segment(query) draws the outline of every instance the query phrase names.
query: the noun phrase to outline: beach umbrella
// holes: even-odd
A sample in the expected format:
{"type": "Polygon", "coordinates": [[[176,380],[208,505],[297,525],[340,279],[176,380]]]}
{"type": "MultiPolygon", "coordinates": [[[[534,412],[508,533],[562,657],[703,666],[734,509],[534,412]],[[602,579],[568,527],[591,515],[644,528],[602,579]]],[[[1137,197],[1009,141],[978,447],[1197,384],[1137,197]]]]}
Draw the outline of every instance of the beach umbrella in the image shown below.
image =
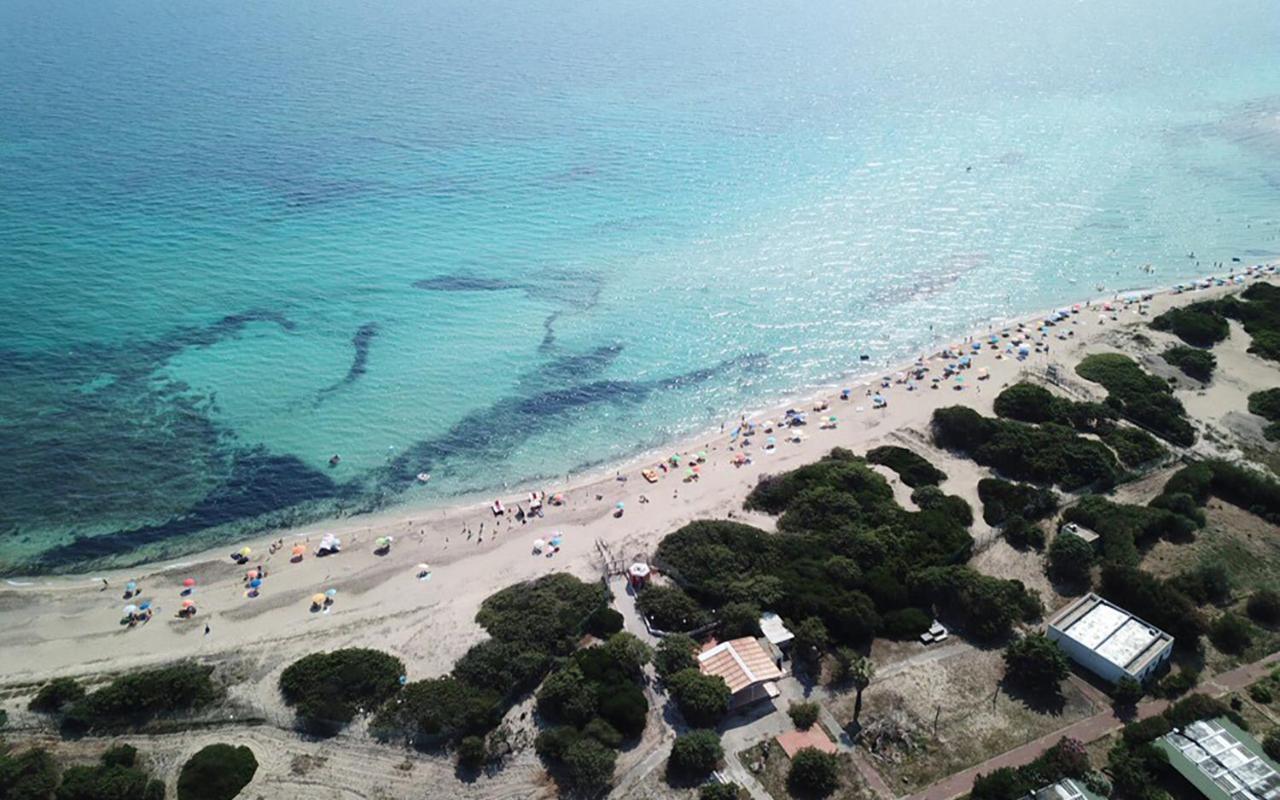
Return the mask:
{"type": "Polygon", "coordinates": [[[137,585],[136,581],[132,581],[127,582],[125,587],[127,591],[132,592],[137,589],[137,585]]]}
{"type": "Polygon", "coordinates": [[[688,468],[685,473],[687,478],[692,478],[696,476],[696,471],[692,468],[688,468]]]}
{"type": "Polygon", "coordinates": [[[139,609],[137,605],[133,604],[128,604],[123,609],[123,615],[130,616],[138,612],[139,609]]]}
{"type": "Polygon", "coordinates": [[[882,395],[877,393],[872,398],[874,403],[879,404],[884,404],[886,401],[882,395]]]}
{"type": "Polygon", "coordinates": [[[430,568],[428,564],[424,562],[425,563],[419,563],[416,567],[417,572],[421,575],[430,572],[430,568]]]}
{"type": "Polygon", "coordinates": [[[324,594],[319,594],[319,593],[312,596],[311,601],[312,604],[318,606],[324,604],[326,598],[324,594]]]}
{"type": "Polygon", "coordinates": [[[255,579],[259,577],[259,571],[256,569],[251,569],[246,572],[246,578],[251,580],[255,579]]]}
{"type": "Polygon", "coordinates": [[[246,556],[244,557],[250,556],[252,552],[251,548],[246,546],[242,548],[239,552],[241,556],[246,556]]]}
{"type": "Polygon", "coordinates": [[[971,350],[977,351],[981,349],[981,343],[976,341],[971,344],[971,350]]]}
{"type": "Polygon", "coordinates": [[[151,606],[151,601],[145,601],[139,604],[139,610],[143,611],[148,610],[151,606]]]}
{"type": "Polygon", "coordinates": [[[262,580],[257,578],[250,581],[249,586],[251,589],[255,589],[259,588],[262,584],[262,580]]]}
{"type": "Polygon", "coordinates": [[[182,601],[181,606],[185,609],[194,607],[195,604],[193,600],[187,599],[182,601]]]}
{"type": "Polygon", "coordinates": [[[187,588],[191,588],[195,586],[196,581],[192,578],[187,578],[183,581],[182,585],[187,588]]]}
{"type": "Polygon", "coordinates": [[[615,505],[615,509],[620,511],[624,509],[625,505],[623,501],[618,501],[615,505]]]}
{"type": "Polygon", "coordinates": [[[324,593],[326,597],[331,598],[335,597],[337,593],[336,588],[329,588],[324,593]]]}
{"type": "Polygon", "coordinates": [[[707,457],[707,451],[699,451],[696,458],[700,461],[706,461],[707,457]]]}
{"type": "Polygon", "coordinates": [[[551,499],[552,503],[558,505],[564,503],[565,499],[564,495],[561,493],[556,493],[551,499]]]}
{"type": "Polygon", "coordinates": [[[542,550],[546,546],[546,542],[542,539],[534,539],[533,548],[536,550],[542,550]]]}
{"type": "Polygon", "coordinates": [[[669,458],[670,462],[674,465],[678,465],[681,460],[680,454],[674,454],[669,458]]]}
{"type": "Polygon", "coordinates": [[[390,546],[391,541],[389,537],[380,537],[374,541],[377,547],[381,548],[390,546]]]}
{"type": "Polygon", "coordinates": [[[305,546],[301,545],[295,545],[292,549],[292,555],[296,557],[304,555],[305,551],[305,546]]]}

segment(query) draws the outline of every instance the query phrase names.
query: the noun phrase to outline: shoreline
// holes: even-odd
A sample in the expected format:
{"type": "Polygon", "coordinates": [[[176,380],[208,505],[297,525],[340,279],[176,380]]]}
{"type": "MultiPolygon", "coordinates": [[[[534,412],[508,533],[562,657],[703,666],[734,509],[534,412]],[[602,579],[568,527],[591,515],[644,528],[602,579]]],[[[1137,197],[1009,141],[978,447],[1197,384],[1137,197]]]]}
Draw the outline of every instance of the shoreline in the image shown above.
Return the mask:
{"type": "MultiPolygon", "coordinates": [[[[531,479],[512,487],[449,497],[431,505],[405,504],[349,516],[327,517],[291,528],[268,527],[247,535],[171,557],[138,561],[132,564],[85,571],[13,574],[1,578],[0,591],[30,589],[73,589],[100,583],[105,577],[122,573],[154,575],[226,560],[226,552],[267,540],[306,541],[329,532],[356,543],[362,534],[373,536],[402,526],[431,525],[474,515],[485,517],[492,496],[512,508],[525,502],[530,491],[545,489],[548,496],[558,492],[567,495],[601,493],[608,486],[624,485],[639,475],[628,475],[618,482],[618,476],[661,461],[674,453],[686,454],[702,450],[719,450],[714,442],[729,435],[727,427],[717,429],[713,423],[697,433],[677,435],[663,445],[645,448],[621,459],[575,471],[554,480],[531,479]]],[[[1188,283],[1142,288],[1126,288],[1013,317],[988,320],[985,328],[972,328],[965,334],[935,339],[917,358],[928,362],[939,360],[949,343],[975,341],[993,331],[1033,324],[1052,316],[1057,309],[1113,302],[1121,303],[1122,296],[1149,295],[1155,298],[1228,294],[1280,272],[1280,262],[1265,261],[1250,265],[1241,264],[1226,275],[1210,273],[1189,281],[1191,288],[1178,291],[1188,283]],[[1227,281],[1226,285],[1198,286],[1204,279],[1227,281]],[[1235,275],[1248,275],[1243,285],[1230,282],[1235,275]]],[[[810,414],[809,404],[818,399],[826,400],[833,412],[860,399],[856,391],[848,402],[839,400],[840,388],[868,389],[879,376],[904,371],[916,362],[887,359],[882,365],[853,369],[834,381],[786,392],[785,396],[766,399],[739,414],[744,421],[779,418],[787,408],[798,407],[810,414]]],[[[547,519],[553,521],[559,510],[549,507],[547,519]]]]}

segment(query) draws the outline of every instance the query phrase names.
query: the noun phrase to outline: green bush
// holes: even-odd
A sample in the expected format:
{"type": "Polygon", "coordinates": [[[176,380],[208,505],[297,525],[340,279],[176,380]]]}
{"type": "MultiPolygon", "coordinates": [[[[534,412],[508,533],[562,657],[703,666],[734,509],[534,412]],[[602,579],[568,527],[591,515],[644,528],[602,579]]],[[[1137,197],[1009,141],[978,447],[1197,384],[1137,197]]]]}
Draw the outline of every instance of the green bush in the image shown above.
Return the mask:
{"type": "Polygon", "coordinates": [[[745,601],[731,601],[723,606],[718,610],[717,615],[720,625],[717,636],[723,639],[733,639],[743,637],[754,637],[759,635],[759,622],[761,615],[761,610],[759,606],[745,601]]]}
{"type": "Polygon", "coordinates": [[[804,797],[824,797],[835,791],[839,786],[839,766],[836,756],[807,746],[798,751],[792,759],[787,779],[788,788],[795,794],[804,797]]]}
{"type": "Polygon", "coordinates": [[[610,607],[601,607],[592,612],[586,623],[586,630],[595,637],[603,639],[623,629],[624,621],[622,614],[610,607]]]}
{"type": "Polygon", "coordinates": [[[696,668],[697,664],[696,654],[698,650],[697,642],[685,634],[672,634],[661,639],[656,648],[654,657],[655,669],[659,677],[665,681],[672,675],[685,669],[696,668]]]}
{"type": "Polygon", "coordinates": [[[1252,413],[1267,419],[1269,423],[1264,430],[1265,437],[1270,440],[1280,440],[1280,388],[1272,388],[1251,394],[1248,399],[1248,410],[1252,413]]]}
{"type": "Polygon", "coordinates": [[[557,762],[561,760],[568,748],[582,738],[583,734],[576,728],[570,725],[563,725],[542,730],[536,737],[534,744],[535,752],[542,758],[551,762],[557,762]]]}
{"type": "Polygon", "coordinates": [[[1077,374],[1086,379],[1103,385],[1108,391],[1107,403],[1121,412],[1124,416],[1176,445],[1189,446],[1195,441],[1195,435],[1182,404],[1174,395],[1166,382],[1145,372],[1129,357],[1113,353],[1097,353],[1085,357],[1076,367],[1077,374]]]}
{"type": "Polygon", "coordinates": [[[1114,451],[1121,464],[1131,469],[1163,457],[1167,454],[1167,450],[1152,436],[1144,430],[1135,427],[1117,426],[1101,436],[1103,442],[1114,451]]]}
{"type": "Polygon", "coordinates": [[[573,650],[592,613],[606,603],[604,589],[598,582],[586,583],[566,573],[552,573],[536,580],[507,587],[485,598],[475,619],[495,640],[526,645],[528,649],[562,656],[573,650]]]}
{"type": "Polygon", "coordinates": [[[651,625],[659,630],[673,632],[683,632],[693,630],[709,623],[710,616],[696,601],[679,588],[663,586],[649,586],[642,591],[636,601],[637,607],[648,619],[651,625]]]}
{"type": "Polygon", "coordinates": [[[966,566],[938,567],[920,571],[913,576],[912,587],[913,595],[932,604],[975,638],[988,641],[998,639],[1009,634],[1015,622],[1037,620],[1044,611],[1038,596],[1028,590],[1021,581],[992,578],[966,566]]]}
{"type": "Polygon", "coordinates": [[[1053,694],[1059,691],[1061,681],[1067,678],[1070,668],[1069,661],[1064,651],[1053,641],[1043,634],[1031,634],[1011,642],[1005,649],[1003,654],[1006,678],[1027,688],[1042,693],[1053,694]]]}
{"type": "Polygon", "coordinates": [[[1205,350],[1179,345],[1170,348],[1164,351],[1161,357],[1169,364],[1177,368],[1189,377],[1204,383],[1208,383],[1216,366],[1216,359],[1213,354],[1205,350]]]}
{"type": "Polygon", "coordinates": [[[936,486],[926,485],[913,490],[910,496],[912,502],[922,511],[936,511],[945,515],[960,525],[967,528],[973,524],[973,510],[966,500],[956,495],[948,495],[936,486]]]}
{"type": "Polygon", "coordinates": [[[1145,691],[1141,683],[1130,677],[1124,676],[1118,680],[1112,690],[1112,696],[1116,704],[1123,707],[1136,705],[1145,695],[1145,691]]]}
{"type": "Polygon", "coordinates": [[[45,713],[54,713],[61,710],[64,706],[82,699],[86,693],[84,689],[74,678],[62,677],[53,680],[43,685],[29,704],[29,710],[45,713]]]}
{"type": "Polygon", "coordinates": [[[885,466],[896,472],[905,485],[912,488],[930,485],[936,486],[947,478],[947,474],[938,469],[927,460],[913,451],[906,448],[890,445],[885,445],[870,450],[865,457],[867,462],[885,466]]]}
{"type": "Polygon", "coordinates": [[[627,738],[636,738],[642,733],[646,725],[649,706],[644,693],[639,687],[631,684],[617,684],[610,686],[602,686],[597,690],[599,715],[627,738]]]}
{"type": "Polygon", "coordinates": [[[531,648],[527,644],[487,639],[470,648],[455,664],[452,674],[455,678],[478,688],[490,691],[504,697],[511,697],[531,690],[545,675],[550,663],[550,657],[545,651],[531,648]]]}
{"type": "Polygon", "coordinates": [[[1088,584],[1090,572],[1096,558],[1093,546],[1077,535],[1063,531],[1055,537],[1048,551],[1047,566],[1047,573],[1055,580],[1076,584],[1088,584]]]}
{"type": "Polygon", "coordinates": [[[211,677],[214,667],[183,662],[173,665],[124,675],[73,703],[64,715],[63,724],[67,729],[77,732],[119,729],[143,723],[161,714],[197,709],[212,703],[219,695],[211,677]]]}
{"type": "Polygon", "coordinates": [[[1014,483],[997,478],[983,478],[978,483],[978,494],[983,506],[983,519],[990,525],[999,525],[1014,517],[1019,517],[1027,521],[1037,521],[1051,516],[1059,507],[1058,497],[1052,490],[1027,484],[1014,483]]]}
{"type": "Polygon", "coordinates": [[[702,674],[698,669],[686,669],[671,676],[668,682],[670,692],[685,719],[693,726],[712,728],[722,719],[729,709],[731,692],[722,677],[702,674]]]}
{"type": "Polygon", "coordinates": [[[792,702],[788,709],[788,714],[796,728],[803,730],[808,730],[818,721],[820,709],[816,702],[792,702]]]}
{"type": "Polygon", "coordinates": [[[1249,693],[1251,698],[1256,702],[1263,704],[1270,704],[1273,700],[1273,696],[1271,691],[1266,685],[1260,684],[1255,684],[1249,687],[1249,693]]]}
{"type": "Polygon", "coordinates": [[[617,752],[588,737],[583,737],[567,747],[561,760],[563,767],[563,774],[570,788],[584,795],[593,795],[604,791],[612,782],[617,756],[617,752]]]}
{"type": "Polygon", "coordinates": [[[591,737],[605,746],[614,749],[620,749],[625,739],[624,734],[604,719],[597,717],[586,724],[582,730],[582,735],[591,737]]]}
{"type": "Polygon", "coordinates": [[[259,766],[252,751],[247,747],[219,743],[206,746],[193,755],[184,765],[179,776],[177,787],[177,800],[233,800],[253,778],[259,766]]]}
{"type": "Polygon", "coordinates": [[[1280,729],[1276,729],[1267,734],[1263,742],[1264,752],[1274,761],[1280,761],[1280,729]]]}
{"type": "Polygon", "coordinates": [[[1076,504],[1066,509],[1062,517],[1064,521],[1078,524],[1100,534],[1103,563],[1131,566],[1137,564],[1140,559],[1139,547],[1149,546],[1160,539],[1183,539],[1197,528],[1194,521],[1175,512],[1152,506],[1119,505],[1103,497],[1093,495],[1084,497],[1076,504]]]}
{"type": "Polygon", "coordinates": [[[1152,502],[1153,506],[1163,498],[1187,494],[1197,506],[1202,506],[1213,496],[1237,506],[1265,519],[1273,524],[1280,524],[1280,483],[1270,476],[1246,467],[1219,460],[1206,460],[1183,467],[1167,481],[1161,496],[1152,502]]]}
{"type": "Polygon", "coordinates": [[[1158,695],[1167,699],[1174,699],[1186,693],[1195,687],[1198,683],[1200,675],[1199,671],[1191,668],[1184,668],[1167,675],[1159,681],[1156,691],[1158,695]]]}
{"type": "Polygon", "coordinates": [[[668,763],[668,770],[671,775],[683,779],[702,779],[714,771],[724,757],[724,752],[718,735],[712,730],[700,729],[678,736],[673,744],[668,763]]]}
{"type": "Polygon", "coordinates": [[[933,621],[931,615],[919,608],[909,607],[890,612],[884,615],[883,619],[882,634],[885,638],[907,641],[914,640],[931,627],[933,621]]]}
{"type": "Polygon", "coordinates": [[[1174,334],[1188,344],[1197,347],[1208,348],[1229,337],[1229,326],[1227,320],[1221,313],[1219,304],[1213,301],[1203,301],[1171,309],[1154,318],[1150,324],[1153,329],[1174,334]]]}
{"type": "Polygon", "coordinates": [[[467,770],[476,770],[483,766],[487,760],[488,754],[484,738],[480,736],[464,736],[458,744],[456,753],[458,765],[467,770]]]}
{"type": "Polygon", "coordinates": [[[418,745],[449,740],[457,741],[465,736],[483,734],[495,725],[500,715],[499,696],[451,677],[442,677],[409,683],[398,693],[387,700],[372,720],[370,730],[379,739],[403,738],[418,745]]]}
{"type": "Polygon", "coordinates": [[[700,787],[699,791],[698,800],[739,800],[742,792],[739,786],[734,783],[709,783],[700,787]]]}
{"type": "Polygon", "coordinates": [[[1055,423],[1034,425],[1002,419],[986,418],[965,406],[939,408],[933,413],[932,426],[935,441],[941,446],[962,452],[978,463],[997,470],[1008,478],[1046,485],[1057,485],[1066,490],[1072,491],[1090,486],[1109,488],[1115,484],[1120,474],[1115,455],[1101,443],[1078,435],[1071,428],[1055,423]]]}
{"type": "Polygon", "coordinates": [[[1000,533],[1012,547],[1021,550],[1033,549],[1038,551],[1043,550],[1046,540],[1045,532],[1041,525],[1027,520],[1019,516],[1014,516],[1007,519],[1000,533]]]}
{"type": "Polygon", "coordinates": [[[6,800],[47,800],[52,796],[59,779],[57,764],[47,751],[41,748],[33,748],[16,755],[4,748],[0,748],[0,796],[6,800]]]}
{"type": "Polygon", "coordinates": [[[799,657],[813,657],[831,641],[858,645],[886,631],[881,616],[919,603],[912,602],[906,590],[909,574],[924,567],[962,562],[972,553],[973,540],[963,522],[970,511],[963,501],[940,494],[938,507],[910,512],[897,504],[887,480],[854,456],[838,453],[785,474],[764,479],[750,494],[747,505],[782,514],[777,523],[782,535],[775,535],[735,522],[693,522],[663,539],[655,557],[677,576],[691,597],[707,607],[720,607],[734,600],[769,609],[794,622],[814,619],[826,634],[820,648],[808,651],[802,644],[799,657]]]}
{"type": "Polygon", "coordinates": [[[1224,653],[1233,654],[1238,654],[1244,651],[1252,642],[1252,627],[1245,618],[1233,612],[1228,611],[1220,616],[1210,625],[1209,632],[1210,639],[1216,647],[1224,653]]]}
{"type": "Polygon", "coordinates": [[[361,648],[348,648],[325,653],[310,654],[296,661],[284,670],[279,681],[279,686],[286,703],[296,708],[299,723],[310,732],[332,734],[351,721],[359,710],[371,711],[400,689],[399,679],[404,673],[404,665],[398,658],[377,650],[361,648]]]}
{"type": "Polygon", "coordinates": [[[100,760],[104,766],[134,767],[137,761],[137,749],[130,744],[118,744],[110,747],[103,753],[100,760]]]}
{"type": "Polygon", "coordinates": [[[1229,599],[1231,592],[1231,583],[1229,571],[1222,564],[1212,563],[1200,565],[1189,571],[1177,575],[1171,582],[1182,592],[1199,604],[1212,603],[1221,603],[1229,599]]]}
{"type": "Polygon", "coordinates": [[[1250,617],[1263,624],[1272,626],[1280,624],[1280,592],[1269,589],[1262,589],[1251,595],[1246,603],[1246,610],[1250,617]]]}
{"type": "Polygon", "coordinates": [[[92,766],[71,766],[64,771],[56,795],[57,800],[136,800],[140,798],[155,797],[164,798],[164,782],[151,779],[145,771],[131,767],[116,765],[96,765],[92,766]]]}

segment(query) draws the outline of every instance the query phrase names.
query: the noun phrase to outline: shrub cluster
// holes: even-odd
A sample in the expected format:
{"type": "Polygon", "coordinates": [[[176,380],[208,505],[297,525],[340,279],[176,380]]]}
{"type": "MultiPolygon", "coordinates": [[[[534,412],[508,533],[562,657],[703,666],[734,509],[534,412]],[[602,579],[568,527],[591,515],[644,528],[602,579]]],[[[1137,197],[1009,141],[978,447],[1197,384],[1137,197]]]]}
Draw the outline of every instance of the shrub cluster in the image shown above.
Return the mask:
{"type": "Polygon", "coordinates": [[[1003,525],[1005,538],[1016,547],[1044,547],[1044,532],[1032,523],[1051,516],[1059,507],[1059,498],[1053,490],[1028,484],[1015,483],[997,478],[982,478],[977,485],[979,498],[983,504],[983,518],[990,526],[1003,525]]]}
{"type": "Polygon", "coordinates": [[[723,759],[724,753],[719,737],[714,730],[698,729],[676,737],[668,762],[668,776],[681,780],[701,780],[713,772],[723,759]]]}
{"type": "MultiPolygon", "coordinates": [[[[708,608],[743,601],[783,614],[800,640],[802,631],[813,631],[806,646],[796,645],[802,656],[817,654],[831,642],[857,644],[875,635],[916,635],[920,619],[931,620],[935,601],[962,595],[976,603],[981,596],[998,596],[1005,607],[992,624],[997,627],[1021,616],[1029,595],[1019,583],[995,580],[991,586],[969,578],[969,572],[946,569],[930,582],[915,581],[912,577],[932,567],[948,568],[967,561],[973,543],[958,507],[945,497],[928,499],[922,511],[907,511],[897,504],[887,480],[849,452],[838,448],[822,460],[781,475],[765,477],[747,498],[747,507],[780,514],[778,536],[732,521],[696,521],[667,536],[659,545],[656,556],[678,576],[690,596],[708,608]]],[[[953,603],[948,607],[962,620],[981,616],[953,603]]]]}
{"type": "MultiPolygon", "coordinates": [[[[450,675],[409,683],[386,701],[375,716],[369,729],[380,739],[401,738],[423,746],[446,741],[458,742],[469,736],[482,736],[498,724],[504,712],[521,695],[540,683],[555,658],[571,653],[589,622],[607,600],[602,587],[560,572],[529,582],[512,585],[486,598],[475,619],[492,637],[475,645],[461,658],[450,675]]],[[[591,760],[584,750],[584,764],[591,760]]]]}
{"type": "Polygon", "coordinates": [[[62,677],[53,680],[43,685],[29,704],[29,710],[44,713],[55,713],[61,710],[64,706],[82,699],[86,693],[84,689],[74,678],[62,677]]]}
{"type": "Polygon", "coordinates": [[[286,703],[295,708],[299,725],[314,734],[333,735],[354,718],[358,711],[372,711],[400,689],[399,679],[404,673],[404,664],[397,658],[377,650],[361,648],[348,648],[325,653],[309,654],[284,669],[279,681],[279,687],[286,703]]]}
{"type": "Polygon", "coordinates": [[[1280,592],[1270,589],[1262,589],[1251,595],[1246,604],[1246,610],[1250,617],[1263,624],[1272,626],[1280,624],[1280,592]]]}
{"type": "Polygon", "coordinates": [[[1219,303],[1214,301],[1201,301],[1184,306],[1173,308],[1155,317],[1150,324],[1153,329],[1174,334],[1188,344],[1198,348],[1209,348],[1229,337],[1229,324],[1221,312],[1219,303]]]}
{"type": "Polygon", "coordinates": [[[1248,409],[1250,413],[1263,417],[1268,423],[1264,430],[1265,436],[1271,440],[1280,440],[1280,388],[1272,388],[1253,393],[1248,398],[1248,409]]]}
{"type": "Polygon", "coordinates": [[[162,714],[200,708],[213,702],[219,694],[212,680],[213,667],[186,662],[173,665],[124,675],[76,701],[68,708],[63,718],[64,727],[73,732],[118,730],[142,724],[162,714]]]}
{"type": "Polygon", "coordinates": [[[1161,538],[1170,539],[1184,538],[1196,531],[1197,521],[1163,507],[1118,504],[1098,495],[1089,495],[1064,511],[1062,517],[1064,521],[1077,523],[1098,533],[1101,539],[1102,557],[1105,563],[1135,566],[1140,559],[1139,548],[1152,545],[1161,538]]]}
{"type": "Polygon", "coordinates": [[[1066,679],[1071,668],[1066,653],[1053,641],[1043,634],[1035,633],[1016,639],[1004,649],[1005,674],[1010,681],[1020,684],[1025,688],[1048,694],[1056,694],[1059,690],[1061,681],[1066,679]]]}
{"type": "Polygon", "coordinates": [[[822,798],[834,792],[840,785],[838,758],[833,754],[824,752],[812,747],[806,747],[798,751],[792,759],[787,778],[787,786],[793,794],[805,798],[822,798]]]}
{"type": "Polygon", "coordinates": [[[1251,338],[1249,352],[1270,360],[1280,360],[1280,288],[1268,283],[1254,283],[1237,298],[1225,298],[1219,302],[1219,311],[1225,317],[1239,321],[1251,338]]]}
{"type": "MultiPolygon", "coordinates": [[[[1152,506],[1173,508],[1180,503],[1182,508],[1194,509],[1204,506],[1211,495],[1246,510],[1274,524],[1280,524],[1280,482],[1265,474],[1245,467],[1219,460],[1205,460],[1185,467],[1170,477],[1159,497],[1152,501],[1152,506]]],[[[1203,525],[1203,514],[1197,518],[1203,525]]]]}
{"type": "Polygon", "coordinates": [[[1166,349],[1161,355],[1162,359],[1169,364],[1177,368],[1189,377],[1204,383],[1209,382],[1216,367],[1216,358],[1211,352],[1193,347],[1178,345],[1166,349]]]}
{"type": "Polygon", "coordinates": [[[177,800],[232,800],[251,781],[259,765],[249,747],[218,743],[204,747],[193,755],[183,766],[177,784],[177,800]]]}
{"type": "Polygon", "coordinates": [[[153,778],[137,761],[137,750],[130,745],[118,745],[105,750],[98,764],[71,766],[59,775],[58,765],[46,751],[37,747],[15,756],[0,746],[0,798],[16,800],[141,800],[165,800],[165,782],[153,778]]]}
{"type": "Polygon", "coordinates": [[[1079,536],[1064,531],[1059,533],[1054,539],[1048,551],[1046,571],[1052,579],[1070,584],[1082,585],[1089,583],[1090,571],[1096,559],[1095,551],[1092,545],[1079,536]]]}
{"type": "Polygon", "coordinates": [[[713,727],[722,719],[729,709],[731,694],[728,686],[720,676],[704,674],[696,668],[688,668],[672,675],[667,683],[670,692],[685,719],[692,725],[703,727],[713,727]]]}
{"type": "Polygon", "coordinates": [[[1088,756],[1083,744],[1078,740],[1064,737],[1029,764],[1017,768],[1003,767],[984,775],[980,774],[975,777],[970,796],[972,800],[1018,800],[1046,786],[1067,778],[1083,779],[1090,769],[1088,756]]]}
{"type": "Polygon", "coordinates": [[[630,633],[618,631],[602,645],[578,650],[547,678],[537,693],[537,707],[540,715],[555,726],[541,732],[535,743],[536,752],[558,770],[561,778],[569,787],[585,792],[596,791],[611,782],[615,751],[625,740],[637,738],[644,730],[649,709],[648,702],[640,686],[644,666],[653,657],[650,648],[630,633]]]}
{"type": "Polygon", "coordinates": [[[1117,411],[1106,404],[1074,401],[1053,394],[1043,386],[1026,382],[1019,382],[1003,390],[995,399],[993,409],[998,417],[1034,424],[1053,423],[1072,428],[1080,432],[1103,433],[1114,428],[1117,411]]]}
{"type": "Polygon", "coordinates": [[[1114,353],[1097,353],[1085,357],[1076,367],[1077,374],[1086,379],[1100,384],[1108,390],[1107,404],[1120,412],[1123,416],[1176,445],[1189,446],[1195,441],[1195,435],[1182,404],[1173,394],[1168,383],[1146,372],[1129,357],[1114,353]]]}
{"type": "Polygon", "coordinates": [[[871,449],[866,455],[866,462],[885,466],[895,471],[907,487],[935,486],[947,479],[947,474],[937,468],[927,460],[913,451],[902,447],[887,445],[871,449]]]}
{"type": "Polygon", "coordinates": [[[657,630],[667,632],[685,632],[694,630],[705,625],[711,621],[711,615],[691,597],[679,588],[670,586],[654,585],[644,589],[636,601],[637,608],[657,630]]]}
{"type": "Polygon", "coordinates": [[[1037,425],[996,418],[988,418],[965,406],[952,406],[934,410],[932,425],[935,441],[941,446],[964,453],[978,463],[992,468],[1012,479],[1046,485],[1057,485],[1068,491],[1094,486],[1104,489],[1113,486],[1121,473],[1114,454],[1102,443],[1080,436],[1071,428],[1052,422],[1037,425]]]}

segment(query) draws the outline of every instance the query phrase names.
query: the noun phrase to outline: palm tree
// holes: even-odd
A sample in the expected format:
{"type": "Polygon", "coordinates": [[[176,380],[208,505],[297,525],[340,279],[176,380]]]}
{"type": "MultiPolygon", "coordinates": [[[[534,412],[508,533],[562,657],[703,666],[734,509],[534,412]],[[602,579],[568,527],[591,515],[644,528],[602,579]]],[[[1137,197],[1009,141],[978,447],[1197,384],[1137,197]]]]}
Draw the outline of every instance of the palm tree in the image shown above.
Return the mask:
{"type": "Polygon", "coordinates": [[[874,662],[864,656],[859,656],[850,663],[847,673],[849,680],[854,684],[856,691],[855,706],[853,718],[853,724],[857,724],[861,712],[863,690],[868,687],[874,676],[875,670],[874,662]]]}

